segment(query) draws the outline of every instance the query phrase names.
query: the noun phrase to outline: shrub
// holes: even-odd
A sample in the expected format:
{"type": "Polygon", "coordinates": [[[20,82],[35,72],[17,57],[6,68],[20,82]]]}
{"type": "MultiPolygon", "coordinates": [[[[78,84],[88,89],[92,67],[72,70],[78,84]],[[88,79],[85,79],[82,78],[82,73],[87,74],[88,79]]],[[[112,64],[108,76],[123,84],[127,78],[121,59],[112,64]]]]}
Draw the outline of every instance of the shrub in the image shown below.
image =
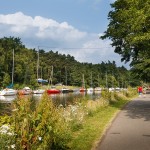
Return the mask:
{"type": "Polygon", "coordinates": [[[68,125],[67,124],[64,119],[61,115],[59,111],[54,105],[51,99],[45,94],[37,105],[35,109],[33,110],[32,111],[31,104],[31,100],[27,98],[19,98],[19,99],[15,101],[14,106],[13,119],[14,117],[14,128],[16,145],[16,149],[33,150],[44,150],[42,149],[48,150],[46,149],[52,150],[61,149],[59,150],[67,149],[67,143],[70,138],[68,125]]]}
{"type": "Polygon", "coordinates": [[[3,150],[14,149],[15,148],[15,144],[13,143],[15,143],[14,134],[14,133],[9,124],[3,124],[0,128],[0,149],[3,150]]]}

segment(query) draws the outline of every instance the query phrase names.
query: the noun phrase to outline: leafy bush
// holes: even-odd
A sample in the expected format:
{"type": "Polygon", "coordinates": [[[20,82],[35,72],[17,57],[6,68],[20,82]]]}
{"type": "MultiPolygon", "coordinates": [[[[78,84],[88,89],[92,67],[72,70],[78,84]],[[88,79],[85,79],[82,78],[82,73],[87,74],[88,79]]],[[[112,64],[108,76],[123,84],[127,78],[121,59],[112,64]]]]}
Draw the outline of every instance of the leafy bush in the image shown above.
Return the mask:
{"type": "Polygon", "coordinates": [[[114,95],[114,97],[117,101],[122,100],[126,100],[127,98],[124,94],[120,92],[119,94],[119,92],[115,92],[114,95]]]}
{"type": "Polygon", "coordinates": [[[19,99],[15,101],[14,106],[13,116],[14,122],[13,122],[16,144],[15,142],[16,149],[37,150],[44,150],[42,149],[49,150],[56,150],[61,149],[59,150],[67,149],[67,143],[70,138],[69,129],[67,124],[57,108],[53,104],[51,99],[45,94],[37,105],[34,111],[31,107],[31,100],[27,98],[19,98],[19,99]]]}
{"type": "Polygon", "coordinates": [[[14,142],[15,144],[14,133],[11,128],[9,124],[3,124],[0,128],[0,149],[3,150],[14,149],[15,147],[15,145],[14,142]]]}

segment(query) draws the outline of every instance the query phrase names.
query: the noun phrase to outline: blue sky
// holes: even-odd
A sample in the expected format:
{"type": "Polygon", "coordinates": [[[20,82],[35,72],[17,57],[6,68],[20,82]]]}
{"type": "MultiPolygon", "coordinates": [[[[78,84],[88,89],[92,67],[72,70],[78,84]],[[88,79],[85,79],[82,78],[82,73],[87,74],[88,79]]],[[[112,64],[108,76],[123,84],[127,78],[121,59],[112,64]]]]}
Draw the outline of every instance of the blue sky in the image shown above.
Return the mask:
{"type": "Polygon", "coordinates": [[[116,61],[117,66],[129,66],[120,62],[121,57],[113,52],[113,49],[110,45],[110,41],[108,40],[103,41],[98,38],[107,28],[108,23],[107,16],[111,9],[110,4],[114,2],[114,0],[42,0],[17,0],[9,1],[11,0],[6,0],[1,2],[0,9],[0,37],[9,36],[20,37],[22,42],[29,48],[40,48],[46,51],[50,50],[57,51],[63,54],[69,54],[75,57],[75,59],[81,62],[97,63],[101,63],[102,61],[107,62],[108,60],[112,61],[116,61]]]}

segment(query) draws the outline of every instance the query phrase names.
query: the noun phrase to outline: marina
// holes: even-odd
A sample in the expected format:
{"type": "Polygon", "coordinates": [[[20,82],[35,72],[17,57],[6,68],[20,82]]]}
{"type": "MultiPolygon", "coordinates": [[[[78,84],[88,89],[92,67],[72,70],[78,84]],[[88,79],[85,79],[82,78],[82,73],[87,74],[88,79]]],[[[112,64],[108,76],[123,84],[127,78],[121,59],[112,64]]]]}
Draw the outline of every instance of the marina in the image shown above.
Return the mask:
{"type": "MultiPolygon", "coordinates": [[[[65,93],[61,93],[55,94],[56,93],[48,94],[51,99],[52,97],[52,101],[53,99],[56,103],[61,104],[65,106],[69,104],[72,104],[79,99],[87,98],[85,99],[95,100],[95,99],[100,97],[101,93],[100,91],[94,92],[93,93],[81,92],[76,91],[76,92],[65,93]]],[[[0,103],[10,103],[14,100],[17,99],[18,95],[2,96],[1,94],[0,99],[0,103]]],[[[44,93],[31,93],[33,94],[26,95],[22,95],[22,96],[31,98],[36,101],[36,100],[40,100],[43,94],[44,93]]]]}

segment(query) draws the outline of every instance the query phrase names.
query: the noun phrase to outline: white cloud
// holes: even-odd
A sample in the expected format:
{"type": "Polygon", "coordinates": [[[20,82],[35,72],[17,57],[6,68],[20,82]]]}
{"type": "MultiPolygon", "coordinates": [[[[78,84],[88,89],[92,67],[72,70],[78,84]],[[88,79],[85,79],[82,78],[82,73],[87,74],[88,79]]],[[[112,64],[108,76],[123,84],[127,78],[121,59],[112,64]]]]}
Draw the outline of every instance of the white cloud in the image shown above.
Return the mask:
{"type": "Polygon", "coordinates": [[[78,31],[79,30],[75,29],[66,22],[59,23],[54,20],[45,18],[38,16],[37,16],[34,18],[25,15],[21,12],[16,12],[18,13],[5,15],[0,15],[0,22],[1,26],[6,25],[8,26],[10,32],[15,35],[20,35],[21,33],[23,34],[27,32],[31,29],[33,29],[31,35],[34,35],[38,37],[36,38],[50,38],[54,39],[59,38],[63,38],[64,40],[68,40],[68,39],[73,40],[83,38],[86,34],[86,33],[78,31]],[[67,36],[67,39],[66,38],[67,36]]]}
{"type": "Polygon", "coordinates": [[[42,16],[37,16],[33,17],[24,15],[22,12],[17,12],[17,13],[5,15],[0,14],[0,31],[1,29],[0,37],[8,36],[12,36],[21,38],[22,42],[28,47],[36,48],[40,45],[51,47],[55,47],[57,48],[53,50],[57,50],[60,52],[65,54],[69,54],[75,57],[76,60],[83,62],[97,63],[101,63],[101,61],[115,60],[119,66],[119,64],[121,64],[118,60],[120,59],[118,55],[114,53],[112,48],[110,46],[110,41],[103,41],[99,39],[99,35],[80,31],[67,23],[66,21],[60,23],[52,19],[46,18],[40,17],[42,16]]]}
{"type": "Polygon", "coordinates": [[[18,12],[14,14],[2,15],[0,15],[0,23],[12,25],[22,25],[20,26],[25,25],[30,25],[32,22],[32,18],[29,16],[25,16],[22,12],[18,12]]]}

